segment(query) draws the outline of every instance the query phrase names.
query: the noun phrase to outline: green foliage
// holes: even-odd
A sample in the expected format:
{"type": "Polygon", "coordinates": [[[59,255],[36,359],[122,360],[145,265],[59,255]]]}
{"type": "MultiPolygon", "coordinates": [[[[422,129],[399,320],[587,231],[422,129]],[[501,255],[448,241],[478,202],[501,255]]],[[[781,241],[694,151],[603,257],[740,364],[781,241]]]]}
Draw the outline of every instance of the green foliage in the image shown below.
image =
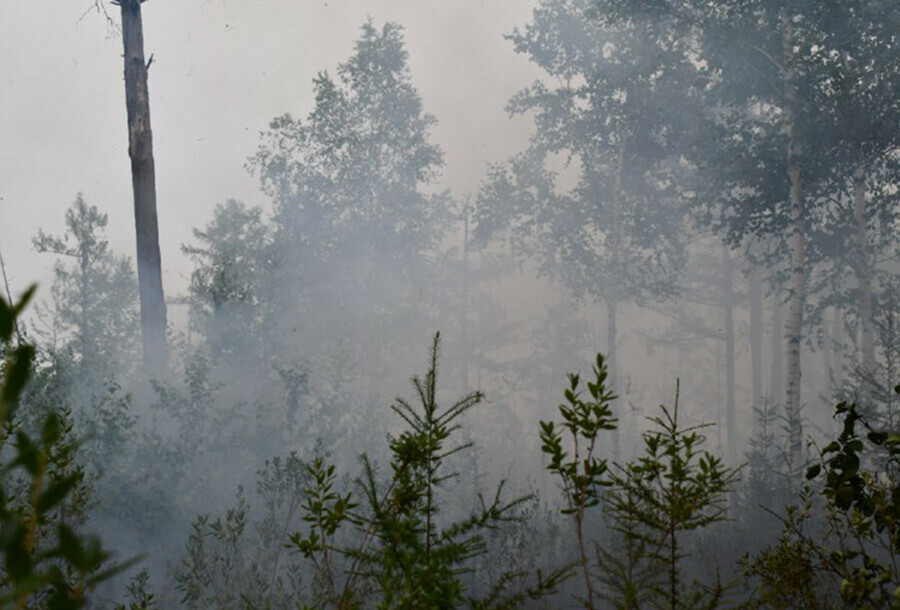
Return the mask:
{"type": "MultiPolygon", "coordinates": [[[[695,607],[699,603],[713,607],[723,593],[718,582],[710,587],[694,587],[692,591],[686,590],[680,574],[682,561],[688,556],[682,541],[685,534],[710,526],[727,518],[728,496],[737,480],[739,469],[725,467],[720,458],[701,448],[707,439],[700,431],[712,424],[685,426],[679,422],[678,390],[672,411],[660,405],[661,415],[649,418],[656,428],[643,434],[644,454],[636,460],[615,468],[612,474],[610,489],[605,498],[614,531],[623,536],[628,549],[642,549],[636,557],[647,561],[648,586],[661,605],[668,608],[695,607]],[[658,580],[652,577],[653,573],[665,576],[658,580]]],[[[606,552],[606,560],[614,558],[606,552]]]]}
{"type": "MultiPolygon", "coordinates": [[[[900,535],[900,482],[897,477],[900,460],[900,434],[874,427],[855,405],[842,402],[835,407],[835,416],[844,419],[840,435],[820,450],[818,460],[807,469],[806,479],[819,485],[815,494],[809,487],[802,493],[800,506],[789,507],[778,544],[747,560],[745,566],[747,573],[759,578],[758,601],[781,607],[822,607],[821,599],[830,591],[833,606],[837,600],[854,607],[894,608],[900,605],[900,574],[895,564],[900,535]],[[814,498],[824,504],[825,518],[819,534],[809,531],[808,523],[813,513],[814,498]]],[[[900,385],[894,391],[900,395],[900,385]]]]}
{"type": "Polygon", "coordinates": [[[680,540],[687,533],[707,527],[726,518],[727,496],[737,478],[738,469],[725,467],[720,458],[701,449],[706,439],[700,432],[706,425],[684,427],[679,421],[678,392],[672,411],[661,406],[661,416],[650,418],[656,429],[643,433],[644,454],[636,460],[612,468],[594,455],[599,432],[616,428],[611,406],[615,397],[607,386],[607,371],[603,356],[598,354],[594,372],[595,381],[586,383],[591,400],[583,401],[579,393],[580,376],[570,374],[565,396],[567,402],[558,407],[570,440],[571,459],[563,445],[563,435],[552,422],[541,422],[542,451],[550,459],[546,468],[560,478],[566,499],[562,514],[571,515],[574,522],[586,592],[585,605],[594,609],[597,594],[621,608],[635,608],[649,601],[672,609],[703,604],[713,608],[722,595],[722,586],[684,588],[680,572],[681,563],[688,555],[680,540]],[[586,554],[585,514],[588,509],[601,503],[611,524],[610,529],[621,545],[597,545],[597,561],[600,574],[596,576],[586,554]]]}
{"type": "Polygon", "coordinates": [[[587,509],[597,505],[600,500],[600,489],[611,484],[605,477],[608,471],[607,460],[596,457],[597,442],[600,432],[614,430],[617,420],[613,417],[611,403],[616,398],[607,385],[608,371],[603,355],[598,353],[593,371],[595,379],[586,383],[590,399],[586,401],[581,398],[580,375],[569,374],[569,388],[564,391],[566,403],[560,404],[558,410],[564,422],[560,427],[568,432],[571,458],[563,445],[563,434],[552,421],[540,421],[540,436],[543,453],[549,457],[547,469],[561,479],[567,505],[562,512],[572,516],[578,541],[581,567],[585,582],[588,606],[593,608],[593,585],[587,556],[584,527],[584,521],[587,509]]]}
{"type": "Polygon", "coordinates": [[[407,425],[406,431],[389,439],[391,476],[387,484],[379,484],[376,468],[365,455],[362,459],[363,471],[357,482],[362,500],[334,491],[335,468],[320,460],[308,467],[312,480],[304,506],[307,530],[290,537],[295,551],[312,560],[317,569],[319,588],[318,604],[323,607],[349,608],[360,607],[367,596],[377,608],[454,608],[466,603],[477,608],[508,608],[550,594],[567,575],[567,570],[557,570],[546,576],[539,574],[533,583],[513,592],[510,588],[523,575],[512,573],[504,575],[484,599],[469,597],[463,577],[471,570],[472,560],[487,553],[484,532],[517,519],[516,510],[527,498],[504,499],[502,482],[490,499],[480,498],[480,506],[464,519],[447,522],[442,519],[439,493],[457,474],[448,470],[450,457],[470,447],[471,443],[450,444],[453,433],[459,429],[461,417],[481,402],[483,394],[474,391],[444,409],[437,402],[437,368],[439,335],[435,335],[430,354],[429,368],[424,378],[413,378],[417,399],[415,403],[398,397],[391,408],[407,425]],[[358,532],[353,545],[340,545],[335,542],[336,535],[348,524],[358,532]],[[333,562],[340,557],[346,562],[344,581],[340,584],[333,562]]]}
{"type": "Polygon", "coordinates": [[[482,239],[508,233],[510,246],[517,255],[538,261],[540,271],[570,288],[574,294],[615,303],[642,302],[676,293],[678,271],[686,261],[678,187],[681,169],[677,156],[691,125],[686,83],[695,78],[696,67],[684,55],[686,40],[659,32],[660,23],[638,23],[627,19],[611,28],[602,18],[605,3],[592,0],[544,0],[537,4],[530,23],[507,36],[516,49],[544,72],[546,77],[515,95],[506,107],[511,115],[534,113],[535,131],[526,150],[504,164],[492,167],[477,197],[477,235],[482,239]],[[566,171],[557,173],[553,157],[565,159],[566,171]],[[574,172],[577,182],[566,180],[574,172]]]}
{"type": "Polygon", "coordinates": [[[808,532],[813,511],[813,495],[807,487],[801,493],[798,504],[786,506],[782,531],[776,543],[751,556],[745,557],[741,562],[745,576],[756,580],[756,589],[752,598],[744,605],[749,608],[802,609],[837,608],[837,588],[821,570],[821,547],[813,541],[808,532]]]}
{"type": "Polygon", "coordinates": [[[580,395],[580,375],[569,374],[569,388],[563,393],[568,404],[562,404],[557,408],[564,421],[560,427],[569,432],[573,449],[571,459],[563,448],[563,435],[552,421],[541,421],[541,434],[542,450],[550,459],[547,469],[561,478],[569,507],[564,510],[564,514],[582,515],[586,509],[596,505],[599,501],[599,491],[601,487],[610,484],[603,478],[608,469],[606,460],[594,456],[600,431],[614,430],[617,420],[613,417],[611,403],[616,397],[607,386],[608,371],[603,356],[599,353],[594,369],[595,381],[586,384],[591,400],[585,402],[580,395]]]}
{"type": "Polygon", "coordinates": [[[299,525],[305,491],[310,484],[309,466],[294,453],[284,458],[272,458],[257,474],[257,497],[262,501],[263,515],[254,523],[242,489],[238,489],[236,505],[226,510],[224,515],[214,519],[204,513],[195,519],[186,546],[186,552],[175,574],[175,589],[181,593],[181,602],[189,608],[202,609],[297,608],[306,597],[303,566],[287,557],[286,548],[289,532],[299,525]]]}
{"type": "Polygon", "coordinates": [[[0,424],[3,444],[12,448],[3,460],[0,483],[0,550],[3,560],[0,582],[0,607],[71,609],[84,607],[88,593],[96,584],[110,577],[125,566],[110,566],[109,555],[98,539],[81,535],[74,529],[74,521],[83,516],[86,503],[83,473],[74,463],[76,444],[70,440],[71,425],[64,416],[51,412],[44,417],[37,438],[32,437],[16,423],[15,417],[20,397],[30,376],[34,350],[30,344],[12,344],[16,319],[35,292],[32,287],[15,306],[0,298],[0,337],[6,357],[0,380],[0,424]]]}
{"type": "Polygon", "coordinates": [[[147,570],[142,570],[132,578],[127,587],[127,591],[129,600],[128,605],[120,604],[116,606],[116,610],[158,610],[158,606],[155,595],[149,592],[149,574],[147,570]]]}
{"type": "Polygon", "coordinates": [[[263,307],[267,301],[265,291],[266,280],[275,267],[271,241],[271,229],[262,218],[262,211],[258,208],[249,208],[239,201],[229,200],[224,204],[217,205],[213,213],[213,218],[204,230],[194,230],[194,236],[200,245],[183,246],[182,250],[194,260],[195,266],[191,275],[190,298],[192,331],[196,327],[205,338],[213,356],[229,355],[235,357],[244,354],[258,354],[264,346],[261,328],[263,307]]]}
{"type": "Polygon", "coordinates": [[[69,353],[77,365],[77,374],[82,386],[88,388],[95,383],[102,383],[112,370],[120,371],[125,364],[135,361],[138,335],[137,284],[129,259],[113,254],[103,234],[108,222],[107,215],[100,212],[96,206],[89,205],[79,193],[65,216],[65,234],[53,237],[40,230],[33,240],[36,250],[61,257],[54,266],[53,306],[42,312],[55,351],[60,354],[69,353]],[[73,264],[63,263],[70,258],[73,264]]]}

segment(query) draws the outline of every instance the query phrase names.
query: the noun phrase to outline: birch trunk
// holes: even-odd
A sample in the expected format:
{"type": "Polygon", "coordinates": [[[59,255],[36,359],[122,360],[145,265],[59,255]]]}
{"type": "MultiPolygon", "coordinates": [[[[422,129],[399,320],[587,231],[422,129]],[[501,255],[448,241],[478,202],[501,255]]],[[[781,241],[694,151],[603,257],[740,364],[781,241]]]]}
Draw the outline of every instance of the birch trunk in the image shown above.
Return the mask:
{"type": "Polygon", "coordinates": [[[788,466],[791,473],[796,474],[802,466],[802,424],[800,416],[801,402],[801,347],[806,275],[805,270],[806,238],[804,228],[804,205],[801,187],[800,146],[797,126],[799,101],[793,43],[793,18],[786,8],[781,8],[781,17],[784,68],[783,81],[785,100],[785,117],[788,137],[787,156],[787,173],[790,185],[790,206],[789,229],[790,267],[789,309],[786,330],[787,355],[786,362],[786,399],[785,410],[789,428],[788,466]]]}
{"type": "Polygon", "coordinates": [[[773,294],[772,301],[772,331],[769,392],[769,397],[784,397],[784,384],[783,375],[784,371],[783,344],[782,338],[784,334],[784,321],[782,297],[779,285],[772,285],[773,294]]]}
{"type": "MultiPolygon", "coordinates": [[[[606,300],[607,318],[607,351],[608,373],[609,385],[617,392],[617,311],[618,305],[615,298],[610,298],[606,300]]],[[[620,440],[619,429],[618,427],[611,432],[613,446],[612,451],[614,460],[618,460],[620,456],[620,440]]],[[[620,427],[622,424],[621,418],[625,415],[624,409],[620,414],[620,427]]],[[[625,400],[621,400],[619,404],[625,404],[625,400]]]]}
{"type": "MultiPolygon", "coordinates": [[[[624,138],[618,148],[616,168],[614,179],[612,198],[612,204],[613,228],[611,236],[612,257],[614,274],[622,273],[622,265],[620,264],[622,223],[621,197],[626,149],[624,138]]],[[[621,296],[621,282],[617,280],[613,288],[613,296],[606,298],[607,312],[607,331],[609,371],[609,377],[610,385],[614,391],[618,391],[617,382],[617,313],[618,301],[621,296]]],[[[618,461],[620,454],[620,441],[619,428],[612,430],[613,450],[613,459],[618,461]]],[[[623,409],[621,417],[626,416],[623,409]]],[[[626,404],[623,399],[620,404],[626,404]]]]}
{"type": "Polygon", "coordinates": [[[762,356],[763,334],[763,290],[761,270],[755,264],[749,275],[750,338],[752,385],[752,404],[756,407],[762,406],[762,356]]]}
{"type": "Polygon", "coordinates": [[[731,258],[727,245],[723,243],[722,248],[723,276],[723,305],[725,340],[726,388],[726,409],[727,455],[729,463],[733,465],[737,463],[737,449],[738,445],[735,406],[735,347],[733,270],[731,258]]]}
{"type": "Polygon", "coordinates": [[[855,269],[859,292],[858,310],[859,328],[859,345],[862,367],[867,374],[871,374],[875,367],[875,337],[873,315],[872,280],[872,266],[868,255],[865,181],[866,175],[864,166],[860,165],[854,172],[853,179],[854,216],[856,224],[856,246],[855,269]]]}

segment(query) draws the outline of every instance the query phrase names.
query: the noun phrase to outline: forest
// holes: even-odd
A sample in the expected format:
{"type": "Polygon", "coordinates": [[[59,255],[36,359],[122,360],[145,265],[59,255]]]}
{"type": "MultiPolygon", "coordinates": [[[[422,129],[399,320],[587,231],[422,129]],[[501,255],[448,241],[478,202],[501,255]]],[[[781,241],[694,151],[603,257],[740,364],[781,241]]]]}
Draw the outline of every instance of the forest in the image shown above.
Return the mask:
{"type": "MultiPolygon", "coordinates": [[[[209,1],[66,0],[65,32],[104,32],[104,91],[56,116],[67,89],[98,69],[79,60],[0,59],[0,133],[0,375],[0,608],[145,610],[618,608],[623,609],[900,608],[900,5],[896,0],[570,0],[353,2],[209,1]],[[183,10],[213,24],[170,49],[183,10]],[[72,189],[62,201],[35,202],[51,186],[72,189]],[[51,86],[39,79],[41,68],[74,75],[51,86]],[[84,128],[103,114],[116,130],[84,128]],[[331,16],[297,31],[293,20],[331,16]],[[46,122],[53,139],[27,132],[46,122]],[[114,173],[128,190],[104,186],[114,173]],[[170,84],[198,81],[186,94],[170,84]]],[[[51,8],[22,4],[0,31],[9,40],[27,17],[44,20],[51,8]]]]}

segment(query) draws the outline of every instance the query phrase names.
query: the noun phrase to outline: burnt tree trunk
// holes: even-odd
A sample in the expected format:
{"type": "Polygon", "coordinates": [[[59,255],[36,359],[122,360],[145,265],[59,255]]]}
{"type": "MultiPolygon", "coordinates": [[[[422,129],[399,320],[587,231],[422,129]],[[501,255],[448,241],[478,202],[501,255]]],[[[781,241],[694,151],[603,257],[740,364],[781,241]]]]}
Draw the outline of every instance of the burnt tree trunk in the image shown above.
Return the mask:
{"type": "Polygon", "coordinates": [[[138,275],[144,360],[150,372],[158,372],[164,367],[166,359],[166,308],[162,283],[156,202],[156,190],[148,89],[147,68],[144,51],[141,5],[145,0],[120,0],[122,22],[129,145],[134,201],[138,275]]]}

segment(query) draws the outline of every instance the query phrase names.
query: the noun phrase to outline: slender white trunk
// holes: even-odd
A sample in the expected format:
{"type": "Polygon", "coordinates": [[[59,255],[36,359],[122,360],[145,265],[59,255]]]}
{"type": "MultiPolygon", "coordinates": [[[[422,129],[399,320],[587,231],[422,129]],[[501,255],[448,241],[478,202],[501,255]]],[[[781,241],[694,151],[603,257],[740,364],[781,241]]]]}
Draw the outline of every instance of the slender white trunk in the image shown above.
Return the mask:
{"type": "Polygon", "coordinates": [[[784,396],[784,382],[783,375],[784,371],[783,344],[784,329],[783,300],[779,284],[772,284],[772,320],[771,324],[772,330],[769,392],[772,402],[778,402],[780,397],[784,396]]]}
{"type": "Polygon", "coordinates": [[[726,408],[727,454],[729,463],[733,465],[737,463],[737,449],[738,445],[735,406],[735,347],[733,270],[731,258],[727,245],[723,243],[722,248],[723,276],[723,297],[724,305],[723,309],[725,338],[726,390],[726,408]]]}
{"type": "Polygon", "coordinates": [[[787,355],[786,362],[786,401],[785,410],[789,428],[788,466],[791,473],[798,473],[802,465],[801,380],[801,348],[806,276],[806,237],[804,229],[804,206],[801,183],[800,156],[801,152],[797,127],[799,101],[793,43],[793,16],[783,7],[781,13],[784,70],[783,79],[785,98],[785,116],[788,136],[787,157],[787,173],[790,185],[790,206],[789,229],[790,264],[789,308],[786,329],[787,355]]]}
{"type": "Polygon", "coordinates": [[[854,216],[856,224],[856,243],[855,270],[859,293],[858,298],[859,345],[862,368],[869,374],[875,369],[875,349],[872,288],[872,266],[868,252],[867,235],[865,173],[865,167],[861,165],[854,170],[853,179],[854,216]]]}
{"type": "MultiPolygon", "coordinates": [[[[620,261],[621,250],[622,217],[621,202],[626,146],[624,139],[618,146],[616,170],[613,187],[612,198],[612,221],[611,244],[615,273],[622,273],[620,261]]],[[[606,299],[607,311],[607,331],[609,371],[609,382],[614,391],[620,391],[617,382],[617,316],[618,300],[621,295],[620,282],[616,281],[612,289],[614,293],[606,299]]],[[[620,437],[618,428],[612,431],[613,449],[613,459],[618,461],[620,454],[620,437]]],[[[624,409],[620,409],[620,426],[621,420],[626,414],[624,409]]],[[[620,404],[625,404],[625,400],[620,400],[620,404]]]]}
{"type": "Polygon", "coordinates": [[[762,406],[762,363],[763,325],[763,295],[762,274],[760,268],[755,264],[749,275],[750,339],[752,383],[752,404],[756,407],[762,406]]]}
{"type": "MultiPolygon", "coordinates": [[[[614,297],[606,300],[607,318],[607,351],[608,379],[610,387],[617,392],[617,312],[618,304],[614,297]]],[[[618,460],[620,456],[620,439],[619,428],[612,430],[612,456],[614,460],[618,460]]],[[[623,418],[626,414],[624,409],[620,409],[619,416],[621,428],[623,418]]],[[[619,404],[624,405],[627,401],[620,399],[619,404]]]]}

